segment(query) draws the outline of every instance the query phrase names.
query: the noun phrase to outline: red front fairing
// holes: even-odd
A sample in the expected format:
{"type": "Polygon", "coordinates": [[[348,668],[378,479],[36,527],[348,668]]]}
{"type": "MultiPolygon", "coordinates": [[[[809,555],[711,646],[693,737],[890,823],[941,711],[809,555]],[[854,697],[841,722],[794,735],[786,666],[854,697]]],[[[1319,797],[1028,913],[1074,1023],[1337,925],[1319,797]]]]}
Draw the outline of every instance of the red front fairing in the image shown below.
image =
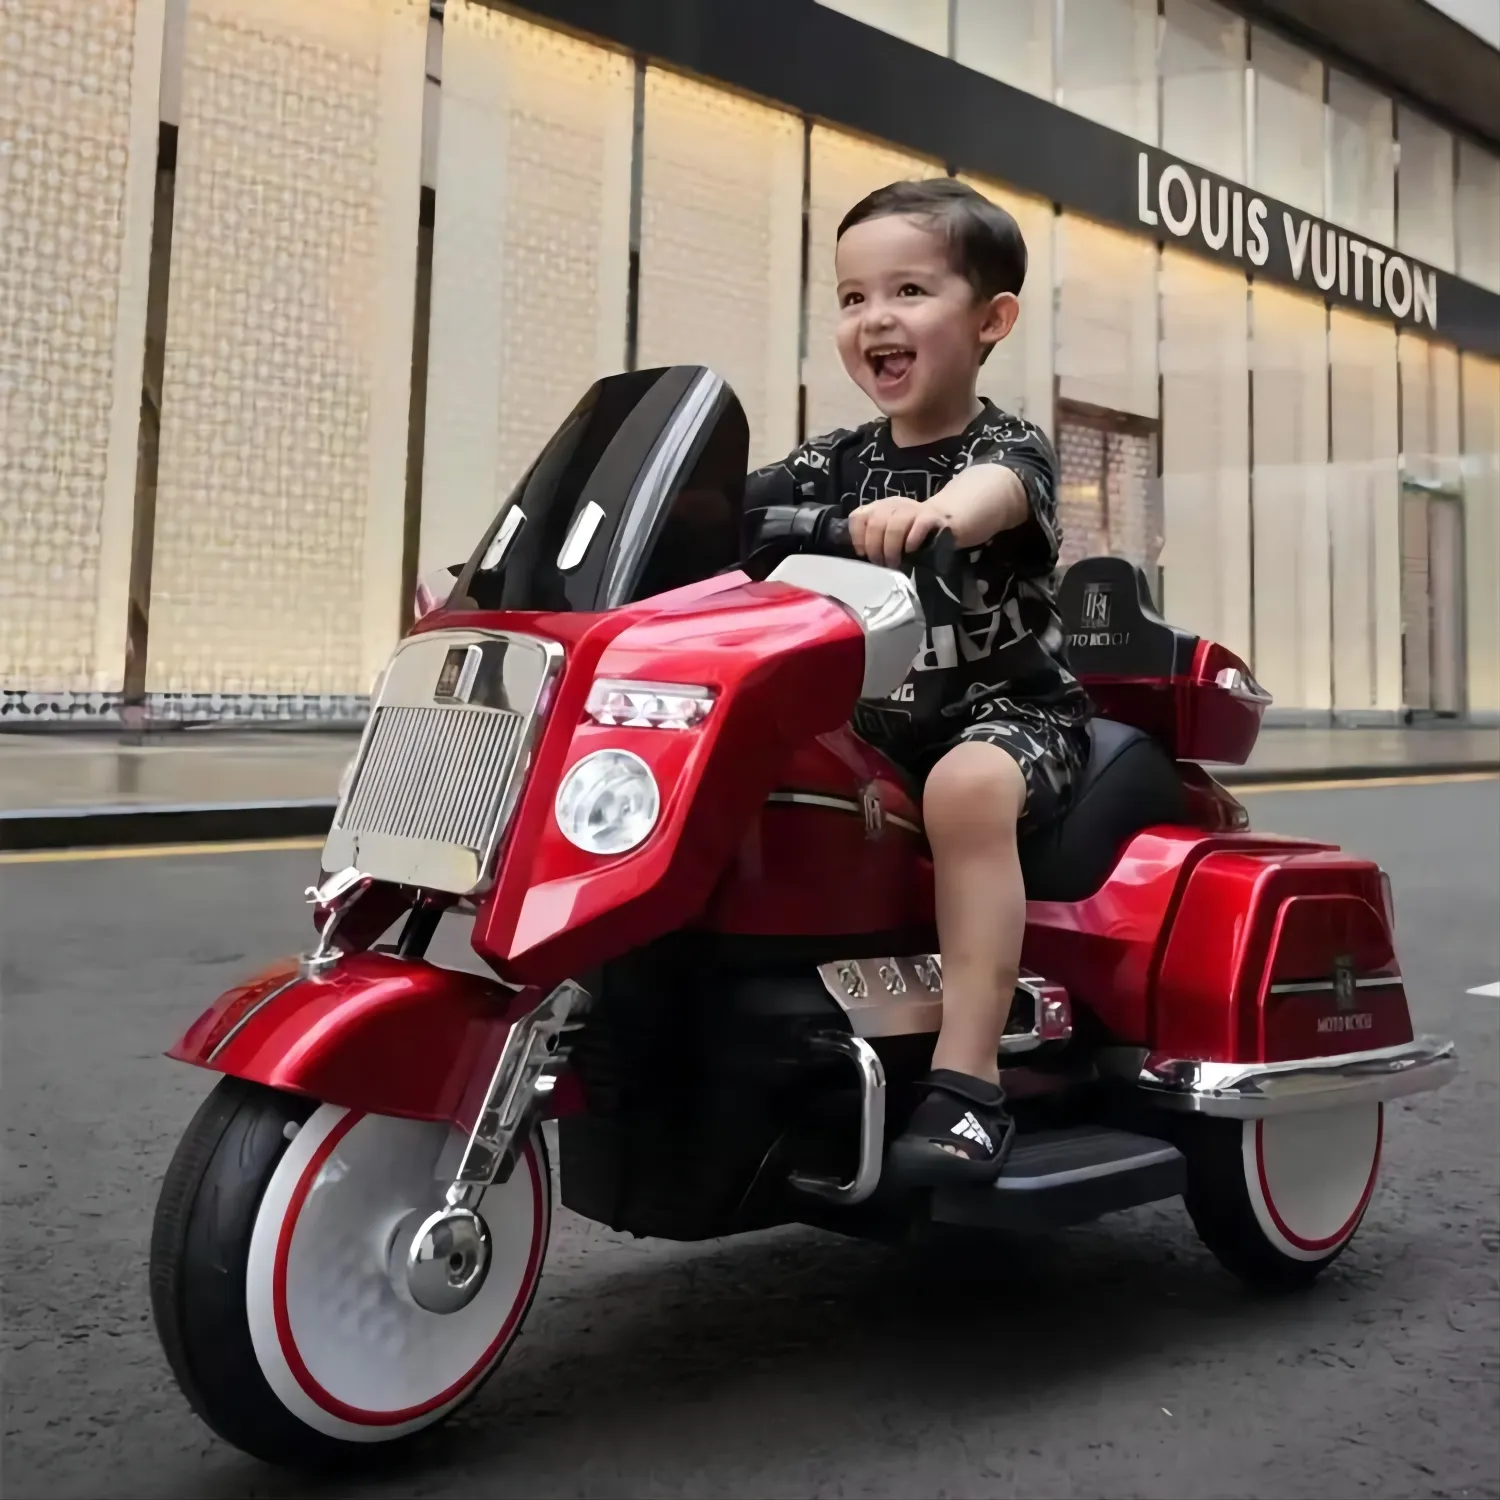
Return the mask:
{"type": "MultiPolygon", "coordinates": [[[[474,935],[474,947],[506,980],[548,987],[696,918],[797,747],[846,722],[856,701],[863,669],[863,635],[847,612],[827,599],[776,584],[757,584],[732,576],[609,615],[578,631],[506,844],[494,886],[482,901],[474,935]],[[590,855],[565,840],[552,813],[557,788],[574,762],[605,746],[630,750],[650,765],[662,794],[658,827],[641,847],[617,858],[590,855]],[[715,690],[715,704],[705,723],[691,730],[636,729],[590,723],[583,710],[594,679],[619,677],[699,685],[715,690]]],[[[515,628],[509,617],[470,620],[495,628],[515,628]]]]}

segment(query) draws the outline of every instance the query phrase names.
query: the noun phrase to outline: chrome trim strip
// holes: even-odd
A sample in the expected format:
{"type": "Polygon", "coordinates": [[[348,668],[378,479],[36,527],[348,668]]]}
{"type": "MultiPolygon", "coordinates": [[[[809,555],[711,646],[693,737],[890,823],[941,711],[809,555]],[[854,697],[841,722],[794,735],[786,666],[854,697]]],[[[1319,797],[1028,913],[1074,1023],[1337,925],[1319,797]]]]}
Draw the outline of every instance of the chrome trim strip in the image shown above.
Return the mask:
{"type": "MultiPolygon", "coordinates": [[[[844,960],[819,966],[818,975],[829,994],[845,1014],[853,1035],[867,1038],[935,1034],[941,1026],[943,993],[941,957],[936,954],[844,960]]],[[[1068,1041],[1073,1033],[1071,1006],[1058,992],[1049,997],[1042,977],[1023,973],[1016,987],[1030,997],[1034,1011],[1031,1030],[1006,1033],[1001,1042],[1000,1057],[1026,1054],[1048,1043],[1068,1041]]]]}
{"type": "Polygon", "coordinates": [[[789,1177],[790,1185],[798,1190],[843,1206],[858,1205],[873,1194],[880,1181],[884,1147],[886,1080],[883,1064],[869,1043],[860,1038],[833,1032],[814,1034],[809,1040],[813,1048],[847,1058],[854,1066],[859,1076],[861,1092],[859,1155],[855,1176],[849,1183],[811,1174],[795,1173],[789,1177]]]}
{"type": "Polygon", "coordinates": [[[561,572],[568,573],[574,571],[581,565],[605,515],[603,508],[596,501],[589,501],[574,519],[556,559],[556,565],[561,572]]]}
{"type": "Polygon", "coordinates": [[[207,1056],[206,1062],[212,1063],[217,1057],[257,1014],[275,1000],[302,981],[304,976],[299,973],[281,985],[269,992],[247,1010],[222,1038],[216,1043],[207,1056]]]}
{"type": "Polygon", "coordinates": [[[526,523],[528,517],[517,503],[507,511],[481,561],[478,572],[492,572],[499,568],[509,551],[511,545],[526,523]]]}
{"type": "MultiPolygon", "coordinates": [[[[865,811],[862,804],[851,799],[815,793],[791,791],[778,791],[770,794],[766,799],[768,803],[784,805],[800,805],[817,807],[832,811],[844,812],[865,819],[865,811]]],[[[924,832],[921,826],[901,816],[885,812],[883,816],[885,823],[922,836],[924,832]]]]}
{"type": "Polygon", "coordinates": [[[795,554],[783,560],[769,575],[768,580],[812,592],[837,602],[858,620],[864,639],[865,665],[860,694],[861,700],[875,702],[886,699],[903,684],[922,645],[926,628],[922,606],[913,581],[903,574],[859,560],[812,554],[795,554]]]}
{"type": "Polygon", "coordinates": [[[1406,1044],[1330,1057],[1247,1064],[1174,1059],[1148,1054],[1135,1083],[1157,1105],[1170,1109],[1241,1120],[1369,1102],[1379,1102],[1439,1088],[1452,1079],[1458,1067],[1453,1041],[1425,1035],[1406,1044]]]}
{"type": "MultiPolygon", "coordinates": [[[[1270,985],[1269,994],[1325,993],[1337,991],[1338,982],[1332,979],[1311,981],[1295,981],[1270,985]]],[[[1355,989],[1379,989],[1403,987],[1403,980],[1400,975],[1359,978],[1352,981],[1355,989]]]]}
{"type": "Polygon", "coordinates": [[[1026,1192],[1045,1187],[1049,1188],[1109,1177],[1142,1167],[1168,1163],[1181,1158],[1181,1153],[1172,1145],[1162,1145],[1159,1149],[1123,1159],[1117,1159],[1054,1173],[1043,1173],[1027,1176],[1009,1176],[1003,1173],[993,1185],[994,1190],[1026,1192]]]}

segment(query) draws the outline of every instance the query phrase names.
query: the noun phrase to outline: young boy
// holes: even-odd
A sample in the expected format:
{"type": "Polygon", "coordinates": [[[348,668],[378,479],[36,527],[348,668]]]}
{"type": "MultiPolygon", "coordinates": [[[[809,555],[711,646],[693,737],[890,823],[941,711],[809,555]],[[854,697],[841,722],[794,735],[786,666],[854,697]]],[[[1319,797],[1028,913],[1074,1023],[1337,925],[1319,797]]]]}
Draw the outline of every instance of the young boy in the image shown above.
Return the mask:
{"type": "Polygon", "coordinates": [[[1053,453],[1043,432],[976,396],[979,366],[1016,323],[1028,254],[1012,216],[955,179],[893,183],[857,203],[840,224],[836,252],[839,351],[847,371],[883,414],[881,420],[811,440],[746,484],[747,521],[766,505],[835,504],[849,519],[853,544],[867,560],[894,568],[936,530],[948,528],[960,550],[959,574],[943,581],[918,571],[929,637],[901,689],[885,705],[860,707],[854,726],[922,782],[924,824],[933,856],[937,923],[945,976],[943,1018],[923,1096],[888,1161],[909,1185],[984,1184],[998,1176],[1015,1133],[998,1080],[998,1050],[1018,975],[1026,912],[1016,835],[1057,817],[1087,756],[1090,701],[1067,669],[1051,578],[1060,555],[1053,453]]]}

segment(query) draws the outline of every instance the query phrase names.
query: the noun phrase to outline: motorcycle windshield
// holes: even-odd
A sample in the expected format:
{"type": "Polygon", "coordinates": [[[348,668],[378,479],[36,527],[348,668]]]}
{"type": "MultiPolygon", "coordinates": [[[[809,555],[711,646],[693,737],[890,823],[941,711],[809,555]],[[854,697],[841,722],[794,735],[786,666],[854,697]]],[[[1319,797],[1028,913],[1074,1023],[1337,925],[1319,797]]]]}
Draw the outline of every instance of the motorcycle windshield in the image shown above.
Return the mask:
{"type": "Polygon", "coordinates": [[[461,573],[448,600],[448,609],[602,611],[703,579],[737,564],[749,433],[743,409],[727,383],[703,366],[675,366],[606,377],[595,384],[566,418],[501,508],[461,573]]]}

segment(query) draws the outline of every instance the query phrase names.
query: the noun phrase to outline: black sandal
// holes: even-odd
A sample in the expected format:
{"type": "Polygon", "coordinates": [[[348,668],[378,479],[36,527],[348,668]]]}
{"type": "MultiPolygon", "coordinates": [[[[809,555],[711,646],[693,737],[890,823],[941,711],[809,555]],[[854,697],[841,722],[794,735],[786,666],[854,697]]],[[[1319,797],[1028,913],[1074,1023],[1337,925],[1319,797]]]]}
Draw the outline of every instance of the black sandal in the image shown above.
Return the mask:
{"type": "Polygon", "coordinates": [[[933,1070],[920,1083],[928,1091],[904,1131],[889,1147],[887,1164],[895,1179],[907,1187],[982,1187],[993,1183],[1002,1171],[1014,1143],[1015,1125],[1005,1106],[1004,1094],[998,1085],[951,1070],[933,1070]]]}

